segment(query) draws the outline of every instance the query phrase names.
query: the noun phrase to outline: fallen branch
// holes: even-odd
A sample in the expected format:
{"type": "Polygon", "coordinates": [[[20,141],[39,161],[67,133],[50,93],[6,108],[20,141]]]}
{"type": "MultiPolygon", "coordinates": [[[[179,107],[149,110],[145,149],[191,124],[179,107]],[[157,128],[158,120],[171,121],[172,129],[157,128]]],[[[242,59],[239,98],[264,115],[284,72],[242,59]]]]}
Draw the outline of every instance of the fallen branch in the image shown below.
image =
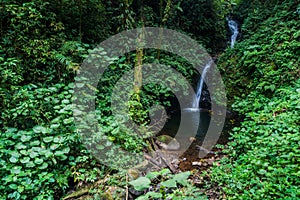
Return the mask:
{"type": "Polygon", "coordinates": [[[160,168],[163,167],[159,164],[161,163],[159,163],[154,159],[150,156],[146,154],[145,153],[144,157],[151,162],[151,163],[160,168]]]}
{"type": "Polygon", "coordinates": [[[176,170],[174,166],[165,158],[160,150],[157,150],[157,152],[162,160],[170,170],[172,173],[176,173],[176,170]]]}

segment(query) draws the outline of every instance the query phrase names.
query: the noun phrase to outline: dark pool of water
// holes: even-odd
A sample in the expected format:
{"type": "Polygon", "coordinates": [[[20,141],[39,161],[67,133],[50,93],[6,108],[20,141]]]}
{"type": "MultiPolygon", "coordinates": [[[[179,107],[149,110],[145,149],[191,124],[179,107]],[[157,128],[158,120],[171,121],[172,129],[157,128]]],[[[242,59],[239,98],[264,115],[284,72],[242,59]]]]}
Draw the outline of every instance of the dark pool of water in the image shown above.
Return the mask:
{"type": "MultiPolygon", "coordinates": [[[[197,146],[202,146],[204,140],[207,134],[211,121],[211,115],[209,110],[205,109],[186,109],[181,112],[173,113],[168,120],[165,125],[160,132],[159,135],[169,135],[177,139],[183,147],[184,153],[179,156],[185,160],[180,162],[179,168],[183,171],[196,169],[205,170],[209,165],[199,167],[192,164],[195,161],[199,161],[199,150],[197,150],[197,146]],[[196,139],[189,143],[190,137],[194,137],[196,139]]],[[[227,111],[227,116],[224,125],[221,130],[223,130],[217,139],[218,140],[212,139],[212,152],[219,152],[216,154],[206,154],[205,159],[211,159],[211,157],[218,157],[222,156],[222,149],[220,149],[215,146],[216,143],[225,145],[228,141],[229,136],[229,132],[234,126],[238,126],[241,120],[235,115],[227,111]]]]}
{"type": "Polygon", "coordinates": [[[208,129],[210,122],[211,118],[210,115],[209,110],[205,109],[200,109],[188,108],[180,112],[173,113],[168,120],[163,128],[160,132],[159,134],[165,134],[174,137],[177,135],[175,134],[180,134],[179,138],[184,137],[188,138],[190,137],[194,137],[200,140],[204,138],[208,129]],[[181,127],[181,130],[178,128],[181,127]]]}

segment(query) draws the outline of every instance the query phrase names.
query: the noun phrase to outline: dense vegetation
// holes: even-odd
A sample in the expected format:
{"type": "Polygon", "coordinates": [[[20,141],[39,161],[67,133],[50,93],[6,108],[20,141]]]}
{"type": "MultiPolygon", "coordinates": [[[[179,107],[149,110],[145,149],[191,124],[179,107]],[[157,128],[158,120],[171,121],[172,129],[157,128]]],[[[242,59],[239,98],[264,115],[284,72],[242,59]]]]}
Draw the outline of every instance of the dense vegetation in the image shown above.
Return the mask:
{"type": "Polygon", "coordinates": [[[236,127],[232,132],[232,139],[227,150],[228,158],[223,160],[222,165],[213,169],[213,180],[222,187],[228,199],[300,199],[299,165],[300,159],[299,139],[300,127],[300,78],[300,56],[299,3],[292,1],[274,2],[257,2],[240,15],[247,15],[244,19],[242,29],[243,41],[239,42],[234,49],[229,49],[220,57],[219,66],[222,70],[227,89],[233,103],[232,108],[245,117],[240,127],[236,127]],[[272,7],[269,11],[266,7],[272,7]]]}
{"type": "MultiPolygon", "coordinates": [[[[93,157],[83,144],[74,124],[72,98],[74,91],[74,79],[83,61],[96,45],[110,36],[128,29],[146,26],[166,27],[188,34],[206,47],[210,53],[219,55],[218,62],[226,87],[231,108],[239,113],[244,119],[240,126],[234,128],[231,133],[231,141],[225,150],[226,158],[221,161],[221,165],[212,168],[206,188],[222,187],[223,196],[229,199],[249,199],[300,198],[300,164],[299,134],[300,116],[300,57],[300,4],[296,1],[254,1],[242,0],[238,1],[180,0],[170,1],[156,0],[149,2],[129,0],[104,1],[100,0],[89,0],[67,1],[42,0],[26,1],[2,0],[0,6],[0,133],[0,199],[60,199],[69,191],[84,185],[90,185],[90,197],[103,199],[104,191],[111,186],[128,187],[128,182],[124,171],[106,167],[93,157]],[[239,40],[233,49],[227,48],[228,34],[225,17],[230,14],[242,24],[239,40]]],[[[192,84],[198,75],[187,61],[166,52],[158,52],[150,49],[143,52],[136,51],[114,60],[107,70],[98,86],[97,109],[100,113],[99,122],[103,130],[103,139],[115,143],[122,148],[134,152],[140,152],[146,149],[154,136],[148,127],[149,119],[148,108],[162,101],[169,111],[175,106],[174,96],[168,88],[150,84],[144,87],[138,96],[133,96],[129,104],[131,117],[137,123],[143,126],[142,141],[132,128],[120,129],[115,123],[110,108],[111,92],[117,80],[127,71],[133,68],[141,56],[144,63],[156,61],[171,66],[183,74],[192,84]]],[[[173,191],[166,194],[164,189],[144,194],[139,198],[205,199],[205,194],[199,191],[187,178],[192,174],[188,172],[174,175],[165,170],[147,175],[129,183],[136,191],[160,185],[173,191]]],[[[113,150],[107,157],[106,163],[116,159],[113,150]]],[[[186,84],[177,82],[177,90],[184,90],[186,84]]],[[[99,151],[110,146],[110,142],[97,147],[99,151]]],[[[127,158],[119,158],[120,162],[132,162],[127,158]]],[[[170,81],[176,82],[176,77],[171,77],[170,81]]]]}

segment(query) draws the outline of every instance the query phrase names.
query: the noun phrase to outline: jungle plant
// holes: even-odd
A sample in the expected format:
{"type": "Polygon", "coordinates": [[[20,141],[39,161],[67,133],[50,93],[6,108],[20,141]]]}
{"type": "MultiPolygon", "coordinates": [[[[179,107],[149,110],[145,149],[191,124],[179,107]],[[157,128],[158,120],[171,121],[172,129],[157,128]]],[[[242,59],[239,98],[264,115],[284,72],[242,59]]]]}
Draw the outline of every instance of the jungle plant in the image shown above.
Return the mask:
{"type": "Polygon", "coordinates": [[[167,169],[163,169],[158,172],[149,172],[145,177],[141,177],[128,183],[133,186],[135,190],[139,191],[143,191],[144,194],[136,198],[140,200],[153,199],[194,199],[206,199],[206,197],[194,186],[192,184],[188,179],[191,174],[189,171],[179,173],[174,175],[167,169]]]}

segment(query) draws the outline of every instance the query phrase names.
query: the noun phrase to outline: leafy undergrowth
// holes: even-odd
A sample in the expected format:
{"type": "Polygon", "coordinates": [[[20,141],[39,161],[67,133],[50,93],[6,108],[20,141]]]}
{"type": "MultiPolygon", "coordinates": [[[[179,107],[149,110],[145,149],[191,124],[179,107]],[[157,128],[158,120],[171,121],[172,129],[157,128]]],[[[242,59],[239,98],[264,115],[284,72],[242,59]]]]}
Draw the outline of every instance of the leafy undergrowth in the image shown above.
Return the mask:
{"type": "MultiPolygon", "coordinates": [[[[263,198],[285,198],[289,197],[295,199],[300,197],[299,187],[300,183],[300,168],[299,164],[300,160],[300,151],[299,147],[300,135],[300,105],[299,101],[300,97],[300,80],[293,86],[277,90],[274,97],[259,111],[248,112],[244,121],[240,127],[234,129],[232,135],[233,140],[229,145],[227,152],[229,154],[229,158],[223,160],[221,166],[213,169],[213,181],[222,186],[229,199],[242,198],[260,199],[263,198]]],[[[244,107],[249,103],[245,101],[238,104],[244,107]]]]}
{"type": "Polygon", "coordinates": [[[161,171],[157,172],[149,172],[145,177],[141,177],[128,183],[133,186],[135,190],[139,191],[143,191],[143,194],[136,198],[137,200],[158,199],[165,199],[192,200],[196,200],[206,199],[206,196],[200,192],[198,188],[194,186],[188,178],[191,174],[189,171],[176,174],[175,175],[171,174],[170,170],[166,169],[162,169],[161,171]]]}
{"type": "Polygon", "coordinates": [[[285,1],[279,3],[273,2],[273,10],[265,14],[266,5],[258,3],[255,12],[249,14],[243,27],[245,34],[245,40],[236,45],[234,49],[228,49],[221,57],[219,63],[224,75],[228,91],[232,103],[232,108],[245,116],[245,118],[240,127],[236,127],[232,132],[232,139],[226,151],[228,157],[223,159],[221,166],[213,168],[209,184],[221,186],[227,199],[300,199],[300,150],[299,146],[300,136],[300,68],[299,51],[300,53],[299,7],[298,3],[293,1],[285,1]]]}
{"type": "Polygon", "coordinates": [[[89,161],[90,157],[87,152],[80,143],[79,135],[74,133],[75,128],[72,110],[71,98],[74,84],[65,85],[59,84],[46,88],[39,88],[34,84],[18,88],[10,102],[11,106],[7,106],[6,110],[2,112],[3,122],[6,126],[0,133],[0,165],[1,169],[0,174],[2,182],[0,188],[0,199],[30,199],[28,198],[43,199],[52,198],[59,195],[69,187],[70,177],[80,179],[81,173],[74,174],[74,170],[79,170],[81,165],[89,161]]]}

